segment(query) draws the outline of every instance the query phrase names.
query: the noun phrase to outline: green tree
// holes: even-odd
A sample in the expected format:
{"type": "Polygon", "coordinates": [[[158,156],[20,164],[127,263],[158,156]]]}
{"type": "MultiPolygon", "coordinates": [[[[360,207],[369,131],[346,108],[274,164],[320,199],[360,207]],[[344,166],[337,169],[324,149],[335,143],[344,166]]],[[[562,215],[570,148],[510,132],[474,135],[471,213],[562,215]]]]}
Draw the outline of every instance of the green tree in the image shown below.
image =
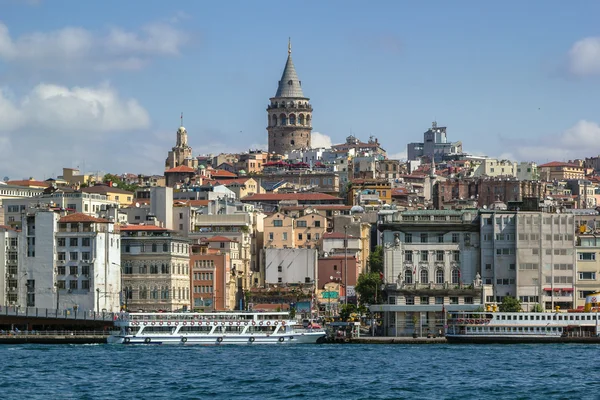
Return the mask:
{"type": "Polygon", "coordinates": [[[345,304],[340,307],[339,315],[342,322],[343,321],[348,321],[351,315],[352,314],[357,312],[357,307],[353,304],[345,304]]]}
{"type": "Polygon", "coordinates": [[[134,192],[138,187],[138,185],[134,184],[127,184],[124,182],[122,180],[119,176],[112,174],[106,174],[103,178],[103,182],[107,183],[105,182],[111,181],[117,187],[127,191],[134,192]]]}
{"type": "Polygon", "coordinates": [[[371,272],[369,273],[364,273],[359,276],[355,289],[358,296],[361,304],[377,304],[381,302],[382,298],[382,294],[380,288],[382,281],[379,272],[371,272]]]}
{"type": "Polygon", "coordinates": [[[368,259],[370,271],[368,272],[383,272],[383,250],[382,246],[378,245],[373,250],[370,254],[368,259]]]}
{"type": "Polygon", "coordinates": [[[502,312],[519,312],[522,310],[521,307],[521,302],[517,299],[513,297],[509,296],[505,296],[503,300],[499,307],[499,311],[502,312]]]}
{"type": "Polygon", "coordinates": [[[532,312],[544,312],[544,310],[542,306],[540,306],[542,305],[538,303],[536,304],[535,304],[532,310],[532,312]]]}

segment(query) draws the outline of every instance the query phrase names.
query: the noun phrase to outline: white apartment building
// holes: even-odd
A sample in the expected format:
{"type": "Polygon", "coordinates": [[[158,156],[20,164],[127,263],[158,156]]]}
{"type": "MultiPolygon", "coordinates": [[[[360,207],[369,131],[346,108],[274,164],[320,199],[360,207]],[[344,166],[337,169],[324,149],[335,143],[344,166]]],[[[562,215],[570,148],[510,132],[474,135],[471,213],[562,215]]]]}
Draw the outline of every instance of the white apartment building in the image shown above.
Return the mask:
{"type": "MultiPolygon", "coordinates": [[[[11,184],[7,184],[0,181],[0,204],[3,204],[3,200],[29,198],[41,195],[45,189],[33,187],[21,186],[11,184]]],[[[0,207],[0,225],[5,225],[7,220],[5,217],[5,207],[0,207]]]]}
{"type": "Polygon", "coordinates": [[[19,289],[24,290],[26,281],[24,276],[20,276],[18,269],[18,247],[19,233],[15,230],[6,226],[0,226],[0,252],[0,278],[3,283],[0,287],[0,304],[7,305],[16,305],[18,301],[19,289]]]}
{"type": "Polygon", "coordinates": [[[318,258],[318,250],[313,248],[312,249],[304,248],[300,249],[296,248],[279,249],[275,248],[264,249],[265,259],[264,275],[266,284],[315,284],[316,271],[318,258]]]}
{"type": "Polygon", "coordinates": [[[97,217],[102,213],[106,213],[110,209],[118,209],[119,205],[118,202],[108,200],[106,195],[83,193],[64,189],[66,190],[58,190],[52,193],[38,195],[40,196],[22,198],[2,199],[2,207],[4,211],[5,223],[7,225],[19,228],[20,226],[22,214],[27,212],[30,207],[54,208],[58,210],[63,210],[73,213],[75,212],[97,217]]]}
{"type": "Polygon", "coordinates": [[[473,168],[473,172],[471,176],[476,177],[481,177],[483,176],[492,177],[506,176],[517,177],[517,163],[507,160],[500,160],[489,158],[483,158],[485,159],[473,160],[472,159],[471,164],[473,168]]]}
{"type": "MultiPolygon", "coordinates": [[[[119,310],[119,299],[121,290],[120,273],[118,265],[120,258],[119,237],[112,222],[80,213],[66,215],[46,208],[29,210],[22,218],[22,229],[19,233],[17,244],[19,262],[16,277],[10,275],[8,287],[16,283],[16,304],[23,307],[31,307],[78,311],[102,311],[115,312],[119,310]]],[[[14,301],[14,293],[8,292],[9,298],[14,301]]]]}
{"type": "Polygon", "coordinates": [[[517,170],[516,172],[516,176],[518,180],[539,180],[540,178],[536,162],[521,162],[516,165],[517,170]]]}

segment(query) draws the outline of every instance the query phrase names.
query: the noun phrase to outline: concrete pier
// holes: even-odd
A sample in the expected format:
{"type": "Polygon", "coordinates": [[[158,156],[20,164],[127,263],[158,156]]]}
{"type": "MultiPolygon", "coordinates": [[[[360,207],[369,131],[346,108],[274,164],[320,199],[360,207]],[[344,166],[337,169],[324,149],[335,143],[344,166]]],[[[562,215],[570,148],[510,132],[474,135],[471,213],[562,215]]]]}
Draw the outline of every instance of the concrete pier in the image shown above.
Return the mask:
{"type": "Polygon", "coordinates": [[[420,337],[416,338],[410,337],[371,337],[365,336],[363,337],[353,338],[349,340],[349,343],[360,344],[446,344],[447,342],[446,337],[438,337],[434,338],[420,337]]]}

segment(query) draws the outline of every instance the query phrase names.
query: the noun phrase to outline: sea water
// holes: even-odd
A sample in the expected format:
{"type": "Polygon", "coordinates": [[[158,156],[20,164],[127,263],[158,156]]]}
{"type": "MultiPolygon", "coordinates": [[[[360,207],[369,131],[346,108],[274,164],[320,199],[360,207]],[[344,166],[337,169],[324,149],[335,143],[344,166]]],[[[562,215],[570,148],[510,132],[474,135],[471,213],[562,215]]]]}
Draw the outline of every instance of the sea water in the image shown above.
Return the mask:
{"type": "Polygon", "coordinates": [[[600,346],[570,344],[552,345],[246,345],[207,346],[37,345],[0,345],[0,399],[319,399],[600,399],[600,381],[596,361],[600,359],[600,346]]]}

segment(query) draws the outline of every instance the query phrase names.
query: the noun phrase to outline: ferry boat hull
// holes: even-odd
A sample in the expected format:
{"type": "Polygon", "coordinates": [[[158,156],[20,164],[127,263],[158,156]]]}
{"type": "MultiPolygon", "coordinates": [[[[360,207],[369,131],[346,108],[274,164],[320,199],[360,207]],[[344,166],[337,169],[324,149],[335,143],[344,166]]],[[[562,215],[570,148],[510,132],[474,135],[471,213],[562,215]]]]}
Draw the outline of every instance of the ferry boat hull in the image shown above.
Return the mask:
{"type": "Polygon", "coordinates": [[[321,329],[307,329],[297,326],[295,321],[289,319],[288,313],[284,312],[260,313],[236,312],[226,313],[122,313],[118,315],[114,323],[120,330],[107,338],[108,344],[177,345],[213,345],[242,344],[250,345],[257,344],[313,344],[325,342],[326,332],[321,329]]]}
{"type": "Polygon", "coordinates": [[[169,336],[139,335],[111,336],[107,339],[109,344],[131,344],[154,345],[158,344],[163,345],[228,345],[232,344],[241,345],[282,344],[315,344],[323,342],[326,334],[318,332],[313,333],[272,335],[268,337],[258,336],[208,336],[204,337],[192,336],[169,336]]]}
{"type": "Polygon", "coordinates": [[[452,312],[448,314],[446,334],[446,340],[450,343],[488,344],[515,343],[600,343],[600,312],[560,312],[538,312],[452,312]]]}

